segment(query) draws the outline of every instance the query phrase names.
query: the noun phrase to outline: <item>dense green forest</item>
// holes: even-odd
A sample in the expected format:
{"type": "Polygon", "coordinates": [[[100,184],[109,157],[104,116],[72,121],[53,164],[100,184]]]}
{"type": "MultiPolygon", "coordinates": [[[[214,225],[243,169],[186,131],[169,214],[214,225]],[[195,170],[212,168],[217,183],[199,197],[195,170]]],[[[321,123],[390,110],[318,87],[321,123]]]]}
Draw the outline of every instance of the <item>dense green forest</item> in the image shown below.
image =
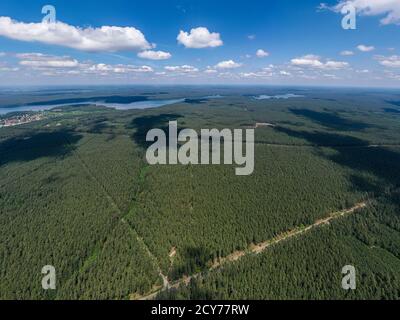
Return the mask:
{"type": "MultiPolygon", "coordinates": [[[[0,128],[0,299],[135,299],[160,290],[159,298],[201,299],[205,298],[226,299],[354,299],[400,298],[400,116],[393,112],[399,94],[385,91],[364,92],[299,89],[304,98],[265,100],[256,100],[252,96],[265,93],[265,88],[169,89],[162,93],[124,92],[103,92],[98,95],[119,98],[147,96],[162,98],[192,97],[184,102],[156,109],[122,111],[87,105],[61,108],[44,120],[15,127],[0,128]],[[149,166],[145,161],[146,134],[150,128],[165,128],[171,120],[177,120],[180,128],[252,128],[257,123],[268,123],[274,126],[256,128],[255,170],[252,176],[234,176],[234,166],[149,166]],[[220,268],[209,270],[214,261],[297,228],[304,228],[335,212],[365,201],[369,204],[366,208],[278,244],[257,255],[249,254],[220,268]],[[350,263],[358,268],[358,289],[351,293],[341,289],[341,267],[350,263]],[[55,265],[57,272],[57,290],[45,292],[41,287],[41,270],[44,265],[55,265]],[[171,282],[200,272],[202,276],[176,289],[162,291],[166,279],[171,282]],[[220,93],[220,98],[199,98],[220,93]]],[[[89,100],[87,96],[53,96],[53,100],[72,99],[89,100]]],[[[29,98],[33,104],[41,103],[40,97],[29,98]]],[[[2,96],[0,104],[13,104],[2,96]]]]}
{"type": "Polygon", "coordinates": [[[400,299],[400,230],[399,205],[400,195],[397,191],[393,196],[387,195],[374,202],[370,207],[355,215],[344,218],[295,239],[282,243],[259,255],[249,255],[234,263],[228,264],[221,269],[204,275],[202,279],[193,280],[187,287],[183,286],[177,290],[161,293],[158,299],[350,299],[400,299]],[[342,267],[349,264],[355,266],[357,271],[357,289],[353,291],[346,291],[341,288],[342,267]]]}

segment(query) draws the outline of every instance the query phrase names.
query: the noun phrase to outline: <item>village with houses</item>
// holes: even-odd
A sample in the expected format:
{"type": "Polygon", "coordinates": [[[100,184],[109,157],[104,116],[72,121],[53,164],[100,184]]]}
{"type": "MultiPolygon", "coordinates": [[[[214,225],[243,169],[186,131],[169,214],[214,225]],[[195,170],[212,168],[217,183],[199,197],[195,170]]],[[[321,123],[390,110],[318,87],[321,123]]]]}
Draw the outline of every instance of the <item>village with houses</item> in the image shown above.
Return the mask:
{"type": "Polygon", "coordinates": [[[0,118],[0,128],[5,127],[11,127],[25,124],[33,122],[42,120],[46,117],[44,113],[28,113],[26,114],[20,114],[2,118],[0,118]]]}

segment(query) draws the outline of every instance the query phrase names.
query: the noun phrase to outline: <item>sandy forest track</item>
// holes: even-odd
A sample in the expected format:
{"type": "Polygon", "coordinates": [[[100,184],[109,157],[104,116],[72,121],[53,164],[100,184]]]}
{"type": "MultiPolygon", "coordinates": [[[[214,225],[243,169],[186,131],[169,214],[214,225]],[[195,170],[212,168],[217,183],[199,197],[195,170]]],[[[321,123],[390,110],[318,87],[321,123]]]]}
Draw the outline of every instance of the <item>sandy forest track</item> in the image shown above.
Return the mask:
{"type": "Polygon", "coordinates": [[[203,277],[208,272],[219,269],[228,263],[240,260],[242,257],[253,254],[259,254],[265,251],[271,247],[285,241],[309,232],[314,229],[328,224],[332,221],[353,213],[368,206],[368,202],[366,201],[357,204],[350,208],[340,211],[332,213],[327,217],[319,220],[312,224],[306,227],[300,227],[290,231],[281,234],[274,238],[264,242],[250,245],[247,250],[237,251],[227,256],[214,261],[211,267],[205,272],[199,273],[184,277],[171,283],[164,276],[164,286],[160,289],[145,296],[138,298],[138,300],[151,300],[156,298],[158,294],[167,290],[175,288],[176,289],[183,285],[188,285],[191,280],[203,277]]]}

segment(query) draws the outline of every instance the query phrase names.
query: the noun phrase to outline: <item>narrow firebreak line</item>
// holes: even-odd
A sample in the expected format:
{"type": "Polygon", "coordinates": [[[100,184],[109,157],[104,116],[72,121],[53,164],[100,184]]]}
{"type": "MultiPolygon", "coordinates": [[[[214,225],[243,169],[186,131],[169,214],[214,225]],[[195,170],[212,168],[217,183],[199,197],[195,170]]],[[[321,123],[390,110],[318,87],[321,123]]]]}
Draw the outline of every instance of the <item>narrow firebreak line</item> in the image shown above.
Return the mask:
{"type": "MultiPolygon", "coordinates": [[[[120,222],[128,225],[130,229],[140,244],[142,245],[149,257],[152,261],[160,276],[163,280],[165,288],[170,287],[166,276],[163,275],[160,265],[156,257],[152,253],[143,239],[138,233],[136,229],[130,224],[126,222],[124,218],[129,214],[130,210],[124,215],[122,211],[112,197],[107,191],[101,183],[91,171],[85,162],[78,154],[74,149],[73,153],[76,157],[83,168],[88,174],[98,185],[112,205],[118,212],[120,219],[110,231],[111,234],[120,222]]],[[[87,266],[85,269],[90,266],[86,262],[92,257],[98,258],[95,254],[99,247],[96,245],[93,250],[92,254],[91,254],[84,260],[83,266],[87,266]]],[[[71,275],[71,277],[66,281],[66,285],[73,280],[74,276],[86,270],[82,269],[71,275]]],[[[65,139],[68,145],[72,146],[71,142],[65,136],[65,139]]],[[[100,251],[104,249],[105,241],[101,246],[100,251]]],[[[90,262],[93,264],[94,260],[90,262]]]]}
{"type": "Polygon", "coordinates": [[[138,300],[153,300],[161,293],[173,288],[173,289],[177,289],[183,285],[189,285],[192,280],[206,277],[207,273],[223,268],[224,265],[237,261],[246,256],[253,254],[259,254],[276,245],[287,240],[294,238],[324,225],[326,225],[335,220],[354,213],[359,210],[366,208],[368,205],[369,201],[364,201],[353,206],[353,207],[329,214],[326,218],[321,219],[310,225],[304,228],[299,228],[289,231],[269,240],[258,244],[252,245],[246,250],[235,252],[227,256],[214,261],[213,265],[206,271],[197,273],[189,276],[186,276],[171,283],[168,287],[157,290],[145,296],[143,296],[138,300]]]}
{"type": "Polygon", "coordinates": [[[150,258],[154,266],[163,282],[162,287],[163,290],[167,290],[171,285],[169,281],[167,276],[165,275],[164,274],[159,264],[157,259],[152,253],[149,249],[144,240],[138,233],[134,227],[128,222],[123,218],[122,217],[121,221],[128,226],[129,230],[131,231],[133,236],[137,239],[139,244],[142,245],[143,249],[145,250],[147,254],[150,258]]]}

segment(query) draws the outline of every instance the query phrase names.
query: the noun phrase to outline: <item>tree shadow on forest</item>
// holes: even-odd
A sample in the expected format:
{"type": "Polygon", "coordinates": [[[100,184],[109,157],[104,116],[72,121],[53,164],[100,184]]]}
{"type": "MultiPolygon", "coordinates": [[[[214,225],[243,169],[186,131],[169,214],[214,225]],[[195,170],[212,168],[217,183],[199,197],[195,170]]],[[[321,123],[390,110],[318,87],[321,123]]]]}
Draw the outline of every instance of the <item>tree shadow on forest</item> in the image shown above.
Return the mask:
{"type": "Polygon", "coordinates": [[[400,107],[400,101],[388,100],[384,101],[389,104],[390,104],[400,107]]]}
{"type": "Polygon", "coordinates": [[[146,150],[153,142],[146,142],[146,137],[148,132],[153,129],[160,129],[167,133],[168,133],[169,121],[175,121],[184,116],[177,114],[162,114],[156,115],[144,116],[133,119],[127,127],[129,129],[135,129],[135,131],[132,135],[132,139],[140,146],[146,150]]]}
{"type": "Polygon", "coordinates": [[[372,127],[372,125],[361,122],[356,121],[347,119],[339,116],[338,114],[330,112],[320,112],[306,109],[302,109],[290,108],[289,111],[297,116],[303,117],[308,119],[320,125],[333,129],[343,131],[360,131],[370,127],[372,127]]]}
{"type": "Polygon", "coordinates": [[[115,128],[115,126],[109,125],[106,121],[108,120],[102,120],[93,124],[89,129],[90,132],[98,134],[107,133],[108,133],[107,130],[109,131],[115,128]]]}
{"type": "MultiPolygon", "coordinates": [[[[372,182],[356,174],[352,174],[349,179],[354,189],[362,192],[373,193],[377,194],[381,192],[382,192],[383,189],[381,185],[372,182]]],[[[352,205],[347,205],[346,208],[350,207],[352,205]]]]}
{"type": "Polygon", "coordinates": [[[208,102],[210,100],[203,98],[190,98],[192,99],[187,98],[184,102],[188,104],[198,105],[200,104],[204,104],[208,102]]]}
{"type": "Polygon", "coordinates": [[[354,137],[340,134],[324,132],[314,131],[298,131],[283,127],[275,127],[276,131],[287,134],[288,136],[304,140],[306,140],[309,144],[317,146],[327,146],[331,147],[340,146],[368,146],[370,142],[354,137]]]}
{"type": "Polygon", "coordinates": [[[207,268],[207,264],[212,260],[213,256],[211,252],[207,249],[203,247],[196,247],[190,246],[192,247],[186,247],[180,255],[182,259],[182,263],[178,266],[172,270],[171,275],[174,280],[184,275],[189,275],[197,273],[203,271],[207,268]]]}
{"type": "Polygon", "coordinates": [[[65,130],[52,132],[39,132],[17,137],[10,138],[4,141],[0,142],[0,167],[6,164],[14,162],[26,162],[35,160],[44,157],[51,157],[55,158],[59,157],[63,157],[71,153],[76,147],[77,142],[82,138],[82,136],[73,132],[65,130]]]}
{"type": "Polygon", "coordinates": [[[383,109],[385,113],[387,113],[400,114],[400,110],[392,108],[385,108],[383,109]]]}
{"type": "MultiPolygon", "coordinates": [[[[400,153],[384,147],[376,146],[369,146],[369,142],[359,138],[323,132],[314,132],[296,131],[286,128],[279,127],[275,129],[290,136],[303,139],[315,146],[326,146],[336,151],[333,155],[324,155],[321,151],[320,155],[340,165],[357,171],[361,173],[371,174],[378,178],[395,187],[400,186],[400,153]]],[[[385,186],[374,184],[370,181],[367,181],[358,176],[352,176],[353,185],[356,189],[361,191],[382,190],[385,186]]]]}

